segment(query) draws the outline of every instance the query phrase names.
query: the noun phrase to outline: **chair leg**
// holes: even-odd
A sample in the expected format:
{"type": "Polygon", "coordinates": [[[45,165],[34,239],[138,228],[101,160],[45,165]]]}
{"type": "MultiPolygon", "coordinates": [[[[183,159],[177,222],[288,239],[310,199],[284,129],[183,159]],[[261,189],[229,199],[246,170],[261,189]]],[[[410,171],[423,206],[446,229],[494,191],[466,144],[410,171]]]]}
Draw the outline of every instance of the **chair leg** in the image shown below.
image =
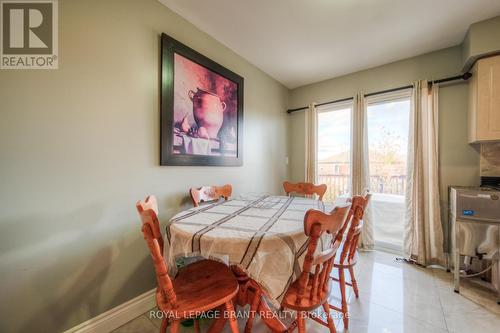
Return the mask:
{"type": "Polygon", "coordinates": [[[330,329],[330,333],[336,333],[336,330],[332,319],[330,313],[330,306],[328,302],[326,302],[323,304],[323,308],[327,316],[327,320],[329,331],[330,329]]]}
{"type": "Polygon", "coordinates": [[[301,312],[297,312],[298,331],[300,333],[306,333],[305,320],[305,315],[304,313],[300,311],[301,312]]]}
{"type": "Polygon", "coordinates": [[[174,320],[171,327],[170,333],[179,333],[180,320],[174,320]]]}
{"type": "Polygon", "coordinates": [[[351,282],[356,298],[359,298],[359,292],[357,282],[355,278],[353,267],[351,267],[353,266],[349,267],[349,275],[350,273],[351,282]]]}
{"type": "Polygon", "coordinates": [[[194,327],[195,333],[200,333],[199,320],[200,319],[194,318],[193,317],[194,323],[194,327]]]}
{"type": "Polygon", "coordinates": [[[229,313],[229,322],[231,330],[232,333],[238,333],[239,331],[236,316],[234,308],[232,301],[230,301],[225,304],[226,309],[229,313]]]}
{"type": "Polygon", "coordinates": [[[220,305],[222,306],[217,307],[218,317],[217,315],[215,319],[212,323],[207,332],[208,333],[218,333],[222,332],[224,328],[227,321],[227,319],[225,315],[224,314],[225,308],[226,310],[225,304],[220,305]]]}
{"type": "Polygon", "coordinates": [[[165,316],[162,321],[160,329],[160,333],[166,333],[166,330],[168,326],[168,320],[165,316]]]}
{"type": "Polygon", "coordinates": [[[344,329],[348,329],[348,312],[346,294],[346,290],[345,279],[344,270],[343,268],[339,268],[339,284],[341,293],[342,301],[341,305],[343,318],[344,325],[344,329]]]}
{"type": "Polygon", "coordinates": [[[211,326],[209,328],[207,332],[208,333],[218,333],[222,332],[225,326],[227,319],[223,318],[218,318],[216,319],[215,319],[211,326]]]}
{"type": "Polygon", "coordinates": [[[260,291],[255,291],[254,296],[250,309],[249,317],[245,326],[244,332],[247,333],[251,333],[255,316],[255,315],[258,310],[259,305],[261,300],[261,295],[260,291]]]}

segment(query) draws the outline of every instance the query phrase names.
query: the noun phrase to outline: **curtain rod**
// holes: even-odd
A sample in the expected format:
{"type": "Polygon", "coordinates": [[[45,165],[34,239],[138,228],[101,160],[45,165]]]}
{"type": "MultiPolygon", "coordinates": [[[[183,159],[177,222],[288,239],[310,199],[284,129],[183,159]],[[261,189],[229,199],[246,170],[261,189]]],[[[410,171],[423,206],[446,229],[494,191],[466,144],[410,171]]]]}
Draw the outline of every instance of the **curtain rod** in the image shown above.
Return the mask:
{"type": "MultiPolygon", "coordinates": [[[[469,72],[459,75],[445,78],[437,80],[429,81],[429,84],[436,84],[448,82],[458,80],[467,80],[473,75],[469,72]]],[[[401,90],[413,88],[413,84],[404,86],[375,92],[366,94],[363,96],[367,97],[401,90]]],[[[326,102],[316,104],[316,106],[320,106],[342,102],[346,101],[353,100],[353,97],[347,97],[349,98],[344,98],[326,102]]],[[[304,107],[296,108],[286,110],[289,114],[294,112],[308,109],[310,107],[306,106],[304,107]]]]}

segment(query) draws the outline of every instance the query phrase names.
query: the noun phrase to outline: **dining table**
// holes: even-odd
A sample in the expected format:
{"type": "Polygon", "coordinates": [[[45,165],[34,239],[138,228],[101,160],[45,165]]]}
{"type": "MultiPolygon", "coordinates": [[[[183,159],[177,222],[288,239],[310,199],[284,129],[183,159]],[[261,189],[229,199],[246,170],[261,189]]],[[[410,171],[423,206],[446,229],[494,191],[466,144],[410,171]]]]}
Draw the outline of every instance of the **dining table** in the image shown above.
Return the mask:
{"type": "MultiPolygon", "coordinates": [[[[222,261],[231,267],[240,284],[240,290],[236,302],[242,306],[250,304],[252,310],[250,314],[252,319],[255,312],[259,314],[266,325],[274,331],[286,332],[287,329],[270,308],[280,308],[280,303],[288,287],[301,273],[309,237],[305,236],[303,224],[305,214],[310,208],[329,213],[334,207],[334,203],[327,203],[311,198],[262,194],[243,194],[227,200],[221,200],[185,210],[172,217],[166,227],[164,256],[171,274],[175,275],[181,265],[204,258],[222,261]]],[[[331,245],[331,236],[325,233],[317,249],[318,253],[331,245]]],[[[250,332],[253,320],[249,320],[244,332],[250,332]]]]}

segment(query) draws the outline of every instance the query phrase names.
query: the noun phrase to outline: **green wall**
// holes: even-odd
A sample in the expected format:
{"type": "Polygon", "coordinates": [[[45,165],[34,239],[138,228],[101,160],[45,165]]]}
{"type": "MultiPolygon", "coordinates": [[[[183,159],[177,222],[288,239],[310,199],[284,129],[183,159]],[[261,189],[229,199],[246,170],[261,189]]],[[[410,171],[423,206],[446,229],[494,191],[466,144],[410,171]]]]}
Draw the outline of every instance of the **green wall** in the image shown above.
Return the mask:
{"type": "Polygon", "coordinates": [[[500,52],[500,16],[494,18],[474,23],[470,26],[463,43],[463,49],[462,60],[464,65],[464,69],[468,70],[478,58],[488,55],[496,54],[500,52]]]}
{"type": "Polygon", "coordinates": [[[162,225],[174,214],[190,205],[187,196],[188,188],[195,185],[232,183],[236,194],[243,192],[259,192],[280,193],[282,181],[287,178],[286,154],[287,138],[287,89],[236,54],[154,0],[59,0],[59,37],[60,59],[58,70],[18,70],[0,71],[0,245],[0,332],[54,332],[63,331],[156,287],[153,268],[140,228],[140,222],[135,209],[135,202],[149,194],[156,194],[159,200],[162,225]],[[243,167],[160,167],[159,161],[159,36],[163,31],[245,78],[244,163],[243,167]]]}

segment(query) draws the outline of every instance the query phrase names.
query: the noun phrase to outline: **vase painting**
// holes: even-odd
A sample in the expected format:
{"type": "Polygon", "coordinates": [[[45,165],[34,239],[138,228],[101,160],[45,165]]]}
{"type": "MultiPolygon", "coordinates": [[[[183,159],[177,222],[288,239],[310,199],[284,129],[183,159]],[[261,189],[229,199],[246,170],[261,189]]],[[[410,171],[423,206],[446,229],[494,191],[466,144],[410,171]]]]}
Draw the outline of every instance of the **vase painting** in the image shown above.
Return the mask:
{"type": "Polygon", "coordinates": [[[176,53],[174,53],[174,120],[173,127],[174,154],[185,154],[223,156],[235,157],[237,153],[237,84],[222,76],[176,53]]]}
{"type": "Polygon", "coordinates": [[[242,165],[243,113],[243,81],[242,77],[185,45],[162,33],[161,114],[160,161],[162,165],[234,166],[242,165]]]}

